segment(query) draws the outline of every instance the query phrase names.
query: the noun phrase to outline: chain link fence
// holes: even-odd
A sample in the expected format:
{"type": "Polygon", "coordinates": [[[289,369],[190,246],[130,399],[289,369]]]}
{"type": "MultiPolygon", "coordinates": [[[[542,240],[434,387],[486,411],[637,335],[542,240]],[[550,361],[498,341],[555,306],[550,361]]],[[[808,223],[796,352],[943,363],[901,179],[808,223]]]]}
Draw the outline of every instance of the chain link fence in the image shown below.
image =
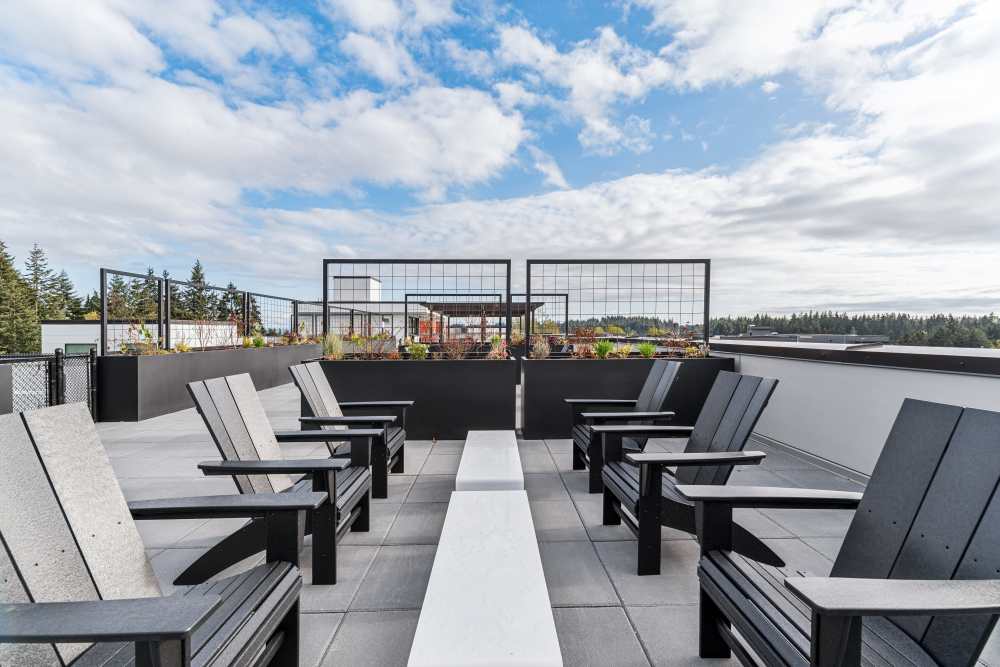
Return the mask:
{"type": "Polygon", "coordinates": [[[7,355],[0,357],[0,365],[9,365],[11,369],[11,405],[14,413],[68,403],[83,402],[87,403],[92,415],[95,414],[96,386],[96,353],[81,355],[66,355],[58,351],[52,355],[7,355]]]}

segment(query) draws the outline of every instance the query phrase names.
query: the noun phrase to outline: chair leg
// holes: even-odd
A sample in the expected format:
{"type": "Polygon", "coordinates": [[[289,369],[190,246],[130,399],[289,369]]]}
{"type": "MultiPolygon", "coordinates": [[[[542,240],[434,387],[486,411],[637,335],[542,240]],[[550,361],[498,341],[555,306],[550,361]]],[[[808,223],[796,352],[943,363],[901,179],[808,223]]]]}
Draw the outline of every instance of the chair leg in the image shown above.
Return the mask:
{"type": "Polygon", "coordinates": [[[701,587],[699,605],[699,658],[731,658],[731,650],[724,638],[720,624],[724,623],[728,626],[728,621],[708,594],[701,587]]]}
{"type": "Polygon", "coordinates": [[[312,529],[312,583],[318,585],[333,585],[337,583],[336,552],[337,511],[335,502],[327,501],[322,506],[311,512],[312,529]]]}
{"type": "Polygon", "coordinates": [[[640,498],[637,514],[638,524],[638,542],[637,575],[660,575],[661,542],[660,517],[658,497],[654,503],[640,498]]]}
{"type": "Polygon", "coordinates": [[[382,440],[378,440],[373,444],[371,456],[372,481],[371,492],[372,497],[383,499],[388,498],[388,449],[386,443],[382,440]]]}
{"type": "Polygon", "coordinates": [[[603,488],[602,474],[603,466],[603,454],[600,442],[592,442],[588,450],[589,466],[589,493],[599,493],[603,488]]]}
{"type": "Polygon", "coordinates": [[[403,473],[405,465],[405,441],[398,449],[396,461],[389,472],[396,473],[403,473]]]}
{"type": "Polygon", "coordinates": [[[620,503],[611,491],[606,486],[603,490],[603,514],[602,521],[603,525],[621,525],[621,517],[617,510],[620,503]]]}
{"type": "Polygon", "coordinates": [[[360,512],[350,527],[351,532],[368,532],[370,529],[370,518],[371,498],[371,494],[367,494],[358,504],[360,512]]]}
{"type": "Polygon", "coordinates": [[[584,470],[586,467],[586,463],[579,448],[577,446],[575,441],[572,447],[572,470],[584,470]]]}
{"type": "Polygon", "coordinates": [[[281,646],[273,657],[270,663],[271,667],[298,667],[300,658],[300,605],[298,599],[289,610],[275,632],[283,633],[283,638],[281,646]]]}

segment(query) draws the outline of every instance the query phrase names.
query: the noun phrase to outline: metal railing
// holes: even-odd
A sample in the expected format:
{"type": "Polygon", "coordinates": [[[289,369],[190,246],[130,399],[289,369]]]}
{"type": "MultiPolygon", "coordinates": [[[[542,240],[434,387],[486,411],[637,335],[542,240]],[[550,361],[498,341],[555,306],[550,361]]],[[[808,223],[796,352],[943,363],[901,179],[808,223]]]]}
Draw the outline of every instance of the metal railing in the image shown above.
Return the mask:
{"type": "Polygon", "coordinates": [[[206,349],[238,346],[244,337],[258,332],[267,342],[276,343],[283,337],[297,337],[309,325],[309,304],[318,306],[320,302],[300,301],[296,299],[240,290],[231,284],[225,287],[103,268],[100,272],[100,354],[131,353],[144,350],[175,350],[179,347],[206,349]]]}

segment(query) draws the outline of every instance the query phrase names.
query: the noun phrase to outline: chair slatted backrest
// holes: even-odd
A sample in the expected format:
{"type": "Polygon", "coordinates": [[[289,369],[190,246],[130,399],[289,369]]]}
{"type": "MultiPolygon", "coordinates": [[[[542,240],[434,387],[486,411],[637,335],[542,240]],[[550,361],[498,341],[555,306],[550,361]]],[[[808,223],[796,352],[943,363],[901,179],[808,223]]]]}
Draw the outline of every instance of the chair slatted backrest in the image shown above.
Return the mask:
{"type": "MultiPolygon", "coordinates": [[[[237,460],[247,461],[262,460],[280,460],[283,456],[249,374],[245,374],[203,380],[204,392],[197,389],[198,382],[189,384],[189,390],[224,459],[231,460],[234,453],[237,460]],[[232,447],[224,445],[228,441],[232,447]]],[[[285,474],[248,475],[248,483],[253,492],[262,493],[285,491],[293,485],[292,478],[285,474]]]]}
{"type": "MultiPolygon", "coordinates": [[[[725,371],[720,371],[700,413],[684,451],[694,453],[739,451],[743,449],[777,384],[777,380],[725,371]]],[[[732,466],[700,466],[682,467],[677,470],[676,477],[679,483],[694,484],[726,484],[732,471],[732,466]]]]}
{"type": "MultiPolygon", "coordinates": [[[[667,408],[664,403],[680,368],[680,363],[663,359],[658,359],[653,362],[636,402],[635,411],[659,411],[667,408]]],[[[644,449],[649,438],[625,438],[623,444],[627,448],[644,449]]]]}
{"type": "Polygon", "coordinates": [[[636,411],[651,411],[655,410],[660,406],[654,406],[654,402],[658,388],[664,373],[668,367],[668,362],[664,359],[654,360],[646,377],[638,395],[634,409],[636,411]]]}
{"type": "MultiPolygon", "coordinates": [[[[319,362],[307,362],[288,367],[293,380],[308,404],[312,415],[319,417],[339,417],[344,416],[330,384],[319,362]]],[[[347,425],[323,425],[321,430],[347,430],[347,425]]],[[[331,454],[335,454],[337,449],[344,442],[326,442],[331,454]]]]}
{"type": "MultiPolygon", "coordinates": [[[[85,404],[75,403],[0,417],[0,446],[5,460],[0,468],[0,570],[4,573],[0,588],[4,600],[40,602],[75,601],[160,596],[159,585],[145,554],[144,546],[85,404]]],[[[0,646],[0,664],[45,664],[31,659],[47,654],[49,659],[54,658],[51,647],[0,646]]],[[[64,663],[72,660],[85,650],[88,644],[66,644],[56,648],[64,663]]]]}
{"type": "MultiPolygon", "coordinates": [[[[873,472],[832,571],[832,576],[936,580],[997,578],[1000,567],[1000,496],[997,489],[1000,471],[1000,413],[906,399],[903,404],[873,472]]],[[[969,665],[975,662],[997,619],[991,615],[943,617],[920,616],[892,618],[893,622],[925,648],[942,665],[969,665]]]]}

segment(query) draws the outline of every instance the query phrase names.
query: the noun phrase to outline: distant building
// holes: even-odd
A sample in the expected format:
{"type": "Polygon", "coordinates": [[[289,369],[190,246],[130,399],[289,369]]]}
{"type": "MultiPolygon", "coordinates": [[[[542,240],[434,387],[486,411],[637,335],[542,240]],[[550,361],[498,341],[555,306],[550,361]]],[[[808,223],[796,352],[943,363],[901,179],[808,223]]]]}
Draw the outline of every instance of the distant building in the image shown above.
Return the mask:
{"type": "Polygon", "coordinates": [[[836,334],[821,333],[817,334],[807,334],[781,333],[771,327],[755,325],[750,325],[746,333],[737,335],[726,335],[715,337],[720,340],[739,340],[756,339],[764,341],[804,343],[853,344],[884,344],[889,342],[889,337],[880,335],[836,334]]]}

